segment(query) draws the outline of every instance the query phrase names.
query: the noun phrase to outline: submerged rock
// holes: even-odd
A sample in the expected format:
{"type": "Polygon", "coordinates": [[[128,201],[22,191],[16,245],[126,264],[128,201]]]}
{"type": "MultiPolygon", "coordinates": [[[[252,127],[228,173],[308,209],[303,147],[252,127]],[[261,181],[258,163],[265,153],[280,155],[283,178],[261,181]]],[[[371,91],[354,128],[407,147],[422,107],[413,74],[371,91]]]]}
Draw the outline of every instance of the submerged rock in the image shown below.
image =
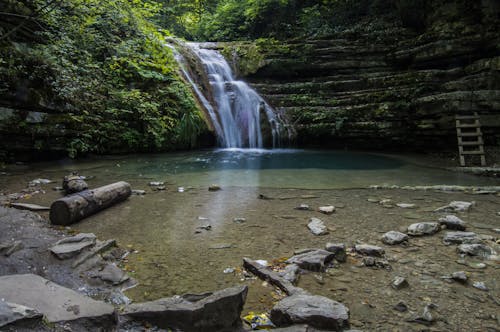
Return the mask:
{"type": "Polygon", "coordinates": [[[300,204],[299,206],[295,207],[296,210],[300,210],[307,211],[311,210],[310,206],[307,204],[300,204]]]}
{"type": "Polygon", "coordinates": [[[331,214],[335,211],[335,207],[331,205],[327,206],[322,206],[318,208],[318,211],[324,214],[331,214]]]}
{"type": "Polygon", "coordinates": [[[407,203],[398,203],[395,205],[401,208],[408,209],[415,208],[416,206],[415,204],[407,203]]]}
{"type": "Polygon", "coordinates": [[[97,272],[96,277],[97,277],[106,282],[108,282],[114,285],[118,285],[121,284],[130,279],[130,277],[122,270],[114,264],[106,264],[106,265],[101,271],[97,272]]]}
{"type": "Polygon", "coordinates": [[[431,235],[436,233],[440,230],[439,225],[438,223],[432,222],[424,222],[420,223],[415,223],[410,225],[407,230],[408,234],[414,236],[431,235]]]}
{"type": "Polygon", "coordinates": [[[321,235],[325,235],[329,234],[329,233],[326,226],[322,220],[312,217],[314,218],[311,218],[309,223],[307,226],[311,232],[315,235],[319,236],[321,235]]]}
{"type": "Polygon", "coordinates": [[[466,282],[468,278],[465,272],[466,271],[456,271],[458,272],[453,272],[451,276],[452,279],[459,282],[464,283],[466,282]]]}
{"type": "Polygon", "coordinates": [[[306,294],[296,294],[287,297],[278,302],[271,311],[271,319],[274,324],[279,327],[284,326],[288,326],[294,324],[306,324],[319,329],[325,329],[339,331],[349,327],[349,311],[347,307],[340,303],[325,297],[306,294]]]}
{"type": "Polygon", "coordinates": [[[241,324],[240,315],[245,302],[248,290],[247,286],[239,286],[228,288],[220,291],[198,295],[192,295],[176,296],[169,298],[165,298],[149,302],[133,304],[126,306],[122,314],[124,318],[143,322],[147,322],[163,329],[170,329],[186,331],[217,331],[233,329],[237,329],[241,324]]]}
{"type": "Polygon", "coordinates": [[[473,285],[474,288],[484,291],[489,291],[489,289],[484,282],[474,282],[473,285]]]}
{"type": "Polygon", "coordinates": [[[447,229],[457,230],[461,231],[465,231],[466,227],[466,223],[462,220],[456,216],[452,215],[446,215],[445,217],[439,218],[439,222],[441,225],[445,225],[447,229]]]}
{"type": "Polygon", "coordinates": [[[208,191],[211,191],[212,192],[221,190],[221,187],[219,185],[213,184],[208,187],[208,191]]]}
{"type": "Polygon", "coordinates": [[[461,254],[465,254],[471,256],[479,256],[485,258],[489,257],[490,255],[494,255],[495,253],[492,248],[483,244],[477,243],[473,244],[462,244],[458,246],[457,251],[461,254]]]}
{"type": "Polygon", "coordinates": [[[347,258],[346,252],[346,248],[345,244],[341,243],[327,243],[325,247],[326,250],[333,253],[334,254],[334,258],[339,262],[345,262],[347,258]]]}
{"type": "Polygon", "coordinates": [[[409,287],[409,284],[405,277],[398,276],[396,277],[395,277],[391,284],[392,288],[399,290],[406,287],[409,287]]]}
{"type": "Polygon", "coordinates": [[[384,255],[385,251],[383,248],[378,246],[366,244],[355,245],[355,251],[360,254],[370,256],[381,257],[384,255]]]}
{"type": "Polygon", "coordinates": [[[399,244],[408,240],[409,236],[406,234],[400,232],[394,231],[389,231],[382,236],[382,242],[386,244],[391,245],[399,244]]]}
{"type": "Polygon", "coordinates": [[[482,241],[481,240],[477,234],[473,232],[467,232],[457,231],[455,232],[447,232],[443,238],[443,242],[448,245],[451,244],[474,243],[479,243],[482,241]]]}
{"type": "Polygon", "coordinates": [[[443,206],[435,210],[435,212],[465,212],[469,210],[474,204],[474,202],[456,201],[452,201],[451,203],[445,206],[443,206]]]}
{"type": "Polygon", "coordinates": [[[285,261],[288,263],[297,265],[301,268],[307,270],[319,272],[320,271],[325,271],[326,267],[334,258],[335,254],[329,251],[319,249],[294,256],[285,261]]]}

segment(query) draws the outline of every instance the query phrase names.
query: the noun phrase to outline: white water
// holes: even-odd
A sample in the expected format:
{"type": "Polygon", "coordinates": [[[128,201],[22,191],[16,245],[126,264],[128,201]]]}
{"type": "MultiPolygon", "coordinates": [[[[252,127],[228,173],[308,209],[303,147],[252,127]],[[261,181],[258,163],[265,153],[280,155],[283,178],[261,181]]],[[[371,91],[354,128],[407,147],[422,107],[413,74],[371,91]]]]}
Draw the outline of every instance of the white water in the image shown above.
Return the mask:
{"type": "MultiPolygon", "coordinates": [[[[190,48],[197,54],[207,73],[215,103],[216,115],[211,106],[207,108],[217,132],[220,146],[227,148],[263,148],[264,144],[261,127],[261,115],[265,114],[267,118],[262,120],[268,121],[271,129],[273,148],[279,145],[279,123],[271,107],[245,82],[235,79],[228,63],[220,53],[214,50],[201,48],[195,43],[187,43],[190,48]],[[220,127],[220,132],[216,129],[220,127]]],[[[197,94],[199,90],[195,84],[191,83],[197,94]]]]}

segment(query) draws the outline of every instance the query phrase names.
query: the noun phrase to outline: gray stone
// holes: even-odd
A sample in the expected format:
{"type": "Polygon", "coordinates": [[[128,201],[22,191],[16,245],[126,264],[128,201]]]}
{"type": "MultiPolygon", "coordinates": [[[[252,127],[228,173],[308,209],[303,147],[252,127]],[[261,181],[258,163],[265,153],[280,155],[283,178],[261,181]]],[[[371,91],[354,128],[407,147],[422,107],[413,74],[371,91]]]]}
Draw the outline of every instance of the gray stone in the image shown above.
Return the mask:
{"type": "Polygon", "coordinates": [[[408,310],[408,306],[402,301],[401,301],[397,303],[393,308],[398,311],[401,312],[406,312],[408,310]]]}
{"type": "Polygon", "coordinates": [[[293,256],[286,261],[287,263],[292,264],[297,264],[301,268],[307,270],[319,272],[320,271],[325,271],[327,265],[334,259],[335,255],[334,253],[324,250],[318,249],[316,250],[293,256]]]}
{"type": "Polygon", "coordinates": [[[345,262],[347,258],[346,252],[346,248],[345,244],[341,243],[327,243],[325,247],[326,250],[333,253],[334,254],[334,258],[339,262],[345,262]]]}
{"type": "Polygon", "coordinates": [[[474,204],[474,202],[456,201],[452,201],[451,203],[445,206],[443,206],[435,210],[435,212],[465,212],[469,210],[474,204]]]}
{"type": "Polygon", "coordinates": [[[409,284],[405,277],[398,276],[396,277],[395,277],[391,284],[392,288],[399,290],[406,287],[409,287],[409,284]]]}
{"type": "Polygon", "coordinates": [[[91,258],[98,254],[103,252],[116,245],[116,241],[113,239],[109,239],[111,240],[101,241],[97,241],[95,246],[90,249],[89,251],[84,253],[80,256],[73,262],[72,267],[75,268],[81,265],[91,258]]]}
{"type": "Polygon", "coordinates": [[[445,225],[447,229],[457,230],[461,231],[465,231],[466,227],[466,223],[462,220],[456,216],[452,215],[446,215],[445,217],[439,218],[439,222],[441,225],[445,225]]]}
{"type": "Polygon", "coordinates": [[[307,324],[316,328],[339,331],[349,327],[349,311],[347,307],[340,303],[322,296],[317,296],[306,294],[296,294],[285,298],[278,302],[273,308],[270,316],[273,323],[278,327],[287,326],[295,324],[307,324]]]}
{"type": "Polygon", "coordinates": [[[8,257],[14,253],[24,248],[24,244],[20,241],[15,241],[11,243],[0,244],[0,254],[2,254],[4,256],[8,257]]]}
{"type": "Polygon", "coordinates": [[[473,285],[473,287],[483,291],[489,291],[489,289],[485,284],[484,282],[474,282],[473,285]]]}
{"type": "Polygon", "coordinates": [[[114,324],[114,308],[110,305],[103,302],[93,300],[74,291],[56,284],[37,275],[29,274],[24,274],[20,275],[0,276],[0,298],[8,302],[15,303],[31,307],[44,315],[46,320],[51,323],[77,320],[81,323],[93,324],[102,327],[114,324]]]}
{"type": "Polygon", "coordinates": [[[6,302],[0,299],[0,327],[16,322],[40,318],[42,317],[42,314],[34,309],[19,304],[6,302]]]}
{"type": "Polygon", "coordinates": [[[130,279],[130,278],[125,272],[115,265],[113,264],[106,264],[104,268],[101,271],[97,272],[95,276],[99,278],[104,281],[112,283],[114,285],[118,285],[130,279]]]}
{"type": "Polygon", "coordinates": [[[311,232],[315,235],[319,236],[321,235],[325,235],[329,234],[329,233],[326,226],[325,225],[322,220],[312,217],[314,218],[311,218],[309,223],[307,226],[311,232]]]}
{"type": "Polygon", "coordinates": [[[76,256],[81,253],[85,249],[91,247],[95,244],[96,238],[95,234],[89,233],[81,233],[76,236],[65,238],[57,242],[54,246],[50,248],[50,251],[60,259],[68,259],[76,256]]]}
{"type": "Polygon", "coordinates": [[[153,181],[149,183],[149,186],[156,187],[165,185],[164,184],[164,182],[157,181],[153,181]]]}
{"type": "Polygon", "coordinates": [[[409,235],[415,236],[430,235],[437,233],[440,229],[439,224],[434,222],[424,222],[420,223],[416,223],[412,224],[409,226],[407,231],[409,235]]]}
{"type": "Polygon", "coordinates": [[[279,273],[279,275],[289,282],[294,283],[297,281],[299,275],[299,271],[300,269],[298,265],[294,264],[290,264],[286,266],[284,271],[279,273]]]}
{"type": "Polygon", "coordinates": [[[367,244],[362,244],[358,245],[355,245],[355,251],[360,254],[370,256],[381,257],[384,255],[385,251],[384,249],[378,246],[371,245],[367,244]]]}
{"type": "Polygon", "coordinates": [[[335,207],[331,205],[327,206],[322,206],[318,208],[318,211],[324,214],[331,214],[335,211],[335,207]]]}
{"type": "Polygon", "coordinates": [[[221,187],[219,185],[213,184],[208,187],[208,191],[214,192],[217,191],[221,190],[221,187]]]}
{"type": "Polygon", "coordinates": [[[295,207],[296,210],[300,210],[307,211],[311,210],[311,209],[308,204],[300,204],[299,206],[295,207]]]}
{"type": "Polygon", "coordinates": [[[237,286],[212,293],[208,293],[200,295],[194,295],[176,296],[143,303],[132,304],[125,307],[122,316],[128,319],[136,320],[148,322],[163,329],[177,329],[188,332],[195,331],[216,331],[227,330],[231,328],[235,330],[241,325],[240,315],[247,296],[248,288],[245,286],[237,286]]]}
{"type": "Polygon", "coordinates": [[[398,203],[395,205],[401,208],[408,209],[415,208],[416,206],[415,204],[407,203],[398,203]]]}
{"type": "Polygon", "coordinates": [[[391,245],[399,244],[408,240],[409,239],[408,235],[397,231],[389,231],[382,236],[382,242],[386,244],[391,245]]]}
{"type": "Polygon", "coordinates": [[[63,180],[62,186],[66,193],[69,194],[80,192],[84,190],[88,189],[88,184],[84,181],[84,177],[81,176],[76,173],[72,174],[64,177],[63,180]]]}
{"type": "Polygon", "coordinates": [[[465,272],[466,271],[457,271],[452,273],[451,278],[456,281],[464,283],[466,282],[468,278],[465,272]]]}
{"type": "Polygon", "coordinates": [[[242,223],[246,222],[246,218],[241,217],[237,217],[233,219],[233,222],[236,223],[242,223]]]}
{"type": "Polygon", "coordinates": [[[471,256],[479,256],[485,258],[490,257],[488,256],[493,255],[496,253],[490,247],[483,244],[476,243],[474,244],[462,244],[458,246],[457,251],[461,254],[465,254],[471,256]]]}
{"type": "Polygon", "coordinates": [[[130,192],[134,195],[145,195],[146,193],[146,191],[145,190],[141,190],[135,189],[130,192]]]}
{"type": "Polygon", "coordinates": [[[472,232],[467,232],[458,231],[454,232],[447,232],[443,238],[443,242],[448,245],[451,244],[474,243],[480,243],[481,241],[477,234],[472,232]]]}
{"type": "Polygon", "coordinates": [[[252,260],[248,258],[243,258],[243,267],[247,270],[255,275],[261,279],[267,281],[272,284],[284,291],[287,295],[291,295],[296,293],[300,293],[304,292],[303,289],[294,286],[291,281],[285,279],[283,275],[272,270],[262,265],[256,261],[252,260]]]}

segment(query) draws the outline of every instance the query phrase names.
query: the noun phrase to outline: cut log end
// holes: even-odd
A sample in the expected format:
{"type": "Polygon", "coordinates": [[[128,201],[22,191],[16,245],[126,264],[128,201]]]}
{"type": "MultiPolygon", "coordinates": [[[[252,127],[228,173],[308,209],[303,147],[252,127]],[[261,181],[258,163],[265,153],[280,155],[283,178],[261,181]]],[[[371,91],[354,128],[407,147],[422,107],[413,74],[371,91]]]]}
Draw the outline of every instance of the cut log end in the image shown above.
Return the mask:
{"type": "Polygon", "coordinates": [[[69,209],[67,205],[64,201],[56,200],[58,201],[53,202],[50,208],[50,212],[49,217],[52,224],[57,225],[62,225],[64,226],[69,225],[72,223],[70,210],[69,209]]]}

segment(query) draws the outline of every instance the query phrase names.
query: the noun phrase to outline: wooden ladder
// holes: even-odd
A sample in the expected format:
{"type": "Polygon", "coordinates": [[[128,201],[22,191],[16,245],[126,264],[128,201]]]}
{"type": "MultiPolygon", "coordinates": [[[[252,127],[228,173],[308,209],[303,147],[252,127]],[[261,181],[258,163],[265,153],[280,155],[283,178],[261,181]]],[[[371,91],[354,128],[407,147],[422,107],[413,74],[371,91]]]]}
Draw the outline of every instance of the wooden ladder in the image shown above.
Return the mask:
{"type": "Polygon", "coordinates": [[[484,143],[481,130],[481,125],[479,120],[479,116],[476,111],[473,115],[455,115],[457,137],[460,161],[460,166],[465,166],[465,155],[478,155],[480,158],[481,166],[486,166],[486,163],[484,149],[484,143]]]}

